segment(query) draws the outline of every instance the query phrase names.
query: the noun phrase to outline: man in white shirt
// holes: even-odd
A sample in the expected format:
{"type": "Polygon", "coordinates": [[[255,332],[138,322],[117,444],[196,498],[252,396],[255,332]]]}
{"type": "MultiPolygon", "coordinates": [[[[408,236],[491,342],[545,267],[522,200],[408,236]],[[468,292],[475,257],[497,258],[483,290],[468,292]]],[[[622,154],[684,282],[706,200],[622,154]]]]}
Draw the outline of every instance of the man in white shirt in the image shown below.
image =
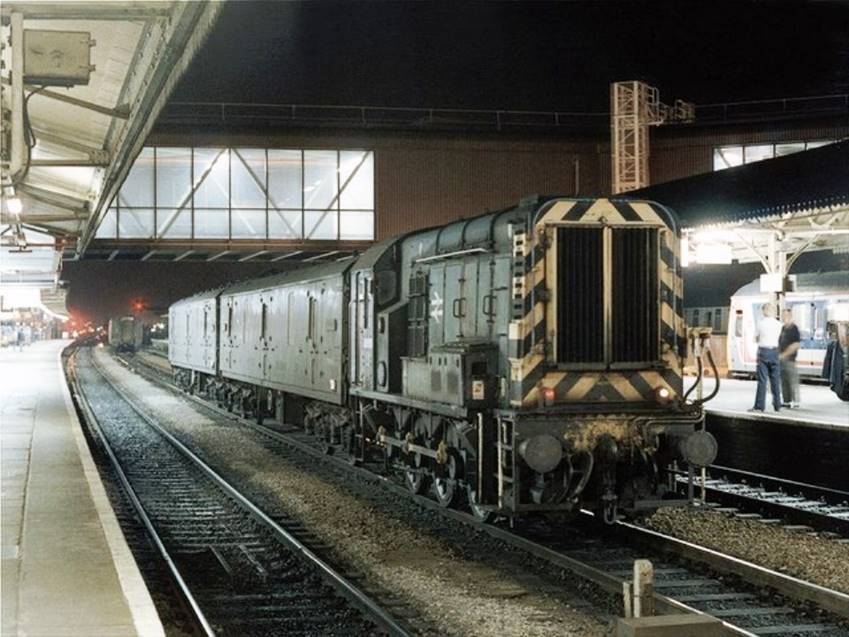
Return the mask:
{"type": "Polygon", "coordinates": [[[782,324],[775,316],[774,306],[770,303],[766,303],[761,307],[762,315],[756,326],[757,356],[757,387],[755,405],[749,411],[762,413],[765,409],[766,387],[769,381],[772,396],[773,407],[777,413],[781,408],[779,352],[778,347],[782,324]]]}

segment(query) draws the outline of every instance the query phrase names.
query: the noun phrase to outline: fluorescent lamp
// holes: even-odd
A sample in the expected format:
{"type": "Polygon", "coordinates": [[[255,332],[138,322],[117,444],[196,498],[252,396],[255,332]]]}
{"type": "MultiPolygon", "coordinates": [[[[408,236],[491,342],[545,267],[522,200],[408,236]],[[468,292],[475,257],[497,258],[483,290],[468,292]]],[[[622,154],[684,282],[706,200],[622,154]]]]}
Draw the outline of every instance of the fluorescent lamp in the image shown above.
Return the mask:
{"type": "Polygon", "coordinates": [[[732,250],[730,244],[710,243],[701,243],[696,246],[696,261],[700,264],[722,264],[727,265],[732,263],[732,250]]]}
{"type": "Polygon", "coordinates": [[[681,267],[688,267],[690,262],[689,243],[689,238],[685,236],[681,238],[680,247],[680,261],[681,267]]]}
{"type": "Polygon", "coordinates": [[[22,203],[19,197],[11,197],[6,200],[7,209],[11,214],[15,215],[19,215],[22,211],[22,203]]]}

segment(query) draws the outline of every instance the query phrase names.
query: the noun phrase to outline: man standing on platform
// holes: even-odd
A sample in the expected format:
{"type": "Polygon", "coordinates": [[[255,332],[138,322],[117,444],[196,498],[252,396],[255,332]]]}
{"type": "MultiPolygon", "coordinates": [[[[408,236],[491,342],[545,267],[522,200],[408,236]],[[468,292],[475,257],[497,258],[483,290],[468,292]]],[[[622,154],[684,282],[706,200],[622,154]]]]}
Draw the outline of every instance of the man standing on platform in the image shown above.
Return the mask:
{"type": "Polygon", "coordinates": [[[772,303],[764,303],[761,308],[763,315],[756,325],[757,357],[757,386],[755,404],[749,411],[754,412],[763,412],[765,408],[765,403],[767,384],[769,382],[774,408],[777,413],[781,408],[779,355],[779,339],[782,328],[781,322],[774,317],[775,310],[772,303]]]}
{"type": "Polygon", "coordinates": [[[782,407],[798,408],[800,404],[800,383],[796,360],[797,352],[800,347],[800,332],[793,320],[792,310],[786,308],[783,313],[783,325],[779,339],[779,350],[781,385],[783,400],[782,407]]]}

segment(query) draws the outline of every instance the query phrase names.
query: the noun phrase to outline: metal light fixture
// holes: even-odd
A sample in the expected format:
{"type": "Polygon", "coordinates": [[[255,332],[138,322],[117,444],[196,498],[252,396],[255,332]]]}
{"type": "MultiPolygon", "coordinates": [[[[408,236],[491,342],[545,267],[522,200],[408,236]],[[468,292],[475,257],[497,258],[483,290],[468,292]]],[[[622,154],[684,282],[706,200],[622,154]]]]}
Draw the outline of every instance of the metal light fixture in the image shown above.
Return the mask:
{"type": "Polygon", "coordinates": [[[6,201],[7,208],[10,214],[17,216],[22,212],[22,203],[20,198],[16,197],[9,197],[6,201]]]}

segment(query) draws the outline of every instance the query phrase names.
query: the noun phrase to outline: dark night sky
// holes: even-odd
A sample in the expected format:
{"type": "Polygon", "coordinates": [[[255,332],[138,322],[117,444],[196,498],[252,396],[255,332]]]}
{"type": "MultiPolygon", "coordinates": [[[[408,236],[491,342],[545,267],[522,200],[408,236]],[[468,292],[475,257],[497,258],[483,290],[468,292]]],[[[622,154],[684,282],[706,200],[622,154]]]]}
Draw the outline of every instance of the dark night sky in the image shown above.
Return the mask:
{"type": "Polygon", "coordinates": [[[174,96],[175,100],[372,105],[422,107],[584,110],[607,110],[609,82],[621,79],[644,79],[660,86],[662,96],[703,103],[844,92],[849,91],[849,4],[845,2],[765,2],[724,1],[604,2],[249,2],[235,0],[226,4],[217,26],[174,96]]]}
{"type": "MultiPolygon", "coordinates": [[[[664,100],[683,98],[697,103],[849,92],[849,3],[845,2],[609,2],[514,3],[502,2],[251,2],[229,0],[211,36],[178,87],[171,100],[373,105],[384,106],[605,111],[608,103],[608,82],[620,79],[643,79],[659,86],[664,100]]],[[[69,309],[99,319],[126,311],[132,298],[140,296],[161,307],[174,299],[229,280],[257,275],[268,266],[245,264],[210,264],[106,263],[66,262],[62,277],[70,283],[69,309]]],[[[722,275],[707,269],[689,274],[688,303],[706,302],[722,275]]],[[[845,259],[812,257],[800,261],[798,269],[846,268],[845,259]]],[[[756,267],[731,269],[741,285],[758,275],[756,267]]]]}

